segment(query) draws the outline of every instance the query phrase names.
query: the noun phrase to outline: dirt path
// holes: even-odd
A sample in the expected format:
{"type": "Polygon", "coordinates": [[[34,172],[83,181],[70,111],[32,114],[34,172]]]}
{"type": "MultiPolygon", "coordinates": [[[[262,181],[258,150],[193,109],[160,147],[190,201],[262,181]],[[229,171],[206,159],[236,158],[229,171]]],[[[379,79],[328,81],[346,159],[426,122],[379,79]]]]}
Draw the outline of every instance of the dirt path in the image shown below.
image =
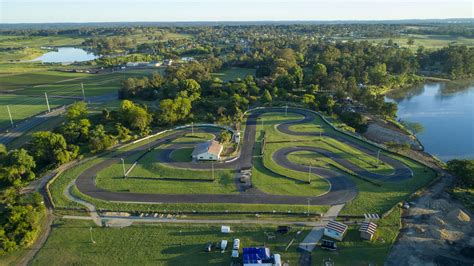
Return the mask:
{"type": "Polygon", "coordinates": [[[473,216],[458,202],[449,195],[446,190],[452,183],[453,177],[447,174],[442,180],[429,188],[423,195],[413,202],[415,206],[403,212],[403,228],[400,233],[399,238],[394,245],[390,254],[386,262],[387,266],[396,265],[474,265],[474,230],[473,216]]]}

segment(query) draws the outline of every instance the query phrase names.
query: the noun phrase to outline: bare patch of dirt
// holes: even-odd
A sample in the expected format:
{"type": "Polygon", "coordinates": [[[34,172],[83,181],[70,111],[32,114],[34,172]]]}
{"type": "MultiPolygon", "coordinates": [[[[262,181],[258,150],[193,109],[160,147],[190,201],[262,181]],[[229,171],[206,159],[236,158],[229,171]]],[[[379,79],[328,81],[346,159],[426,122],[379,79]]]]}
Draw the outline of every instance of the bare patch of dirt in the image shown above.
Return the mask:
{"type": "Polygon", "coordinates": [[[394,245],[390,254],[385,265],[474,265],[474,255],[470,252],[474,250],[474,227],[473,216],[457,201],[446,192],[446,188],[450,186],[452,182],[452,176],[444,176],[439,182],[429,188],[417,199],[413,202],[415,206],[403,212],[403,228],[400,233],[399,238],[394,245]]]}
{"type": "Polygon", "coordinates": [[[366,138],[374,141],[378,143],[394,142],[399,144],[403,144],[408,143],[413,149],[421,150],[422,148],[417,140],[414,136],[406,134],[406,133],[384,121],[380,120],[372,120],[368,125],[367,131],[363,134],[366,138]]]}

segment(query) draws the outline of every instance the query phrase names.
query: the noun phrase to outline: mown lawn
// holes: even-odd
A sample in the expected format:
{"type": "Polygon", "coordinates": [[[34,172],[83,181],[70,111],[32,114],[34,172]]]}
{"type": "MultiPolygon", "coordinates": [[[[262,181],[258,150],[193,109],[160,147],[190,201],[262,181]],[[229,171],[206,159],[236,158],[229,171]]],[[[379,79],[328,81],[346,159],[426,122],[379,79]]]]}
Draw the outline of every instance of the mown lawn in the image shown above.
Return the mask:
{"type": "Polygon", "coordinates": [[[193,148],[181,148],[174,151],[170,154],[171,159],[177,162],[189,162],[192,160],[191,155],[193,151],[193,148]]]}
{"type": "MultiPolygon", "coordinates": [[[[200,170],[182,169],[169,167],[157,161],[157,155],[162,152],[159,148],[149,153],[140,160],[136,166],[130,173],[126,179],[123,178],[123,172],[121,162],[100,171],[97,175],[96,180],[97,186],[112,191],[125,191],[146,193],[177,194],[230,194],[237,193],[233,180],[233,172],[230,170],[214,170],[214,182],[200,182],[167,180],[160,180],[157,178],[197,179],[195,180],[212,179],[212,169],[204,170],[200,170]]],[[[140,154],[127,158],[126,163],[126,169],[128,169],[139,155],[140,154]]]]}
{"type": "Polygon", "coordinates": [[[236,80],[238,78],[243,79],[247,76],[250,75],[254,76],[256,71],[255,69],[245,68],[233,67],[231,68],[222,70],[222,71],[216,73],[212,73],[212,76],[220,79],[224,81],[224,82],[236,80]]]}
{"type": "Polygon", "coordinates": [[[284,236],[275,232],[277,226],[247,225],[230,225],[233,232],[229,234],[220,234],[220,225],[194,224],[140,224],[120,229],[114,228],[100,228],[87,221],[61,220],[57,219],[54,224],[51,234],[45,245],[31,263],[33,265],[72,265],[76,264],[87,265],[229,265],[231,261],[232,242],[234,238],[239,238],[241,242],[241,247],[250,247],[266,245],[272,252],[281,254],[283,261],[288,262],[292,265],[296,265],[299,257],[297,250],[297,245],[309,231],[309,228],[296,227],[284,236]],[[224,240],[228,240],[228,247],[224,253],[216,249],[208,253],[203,251],[206,243],[224,240]],[[276,237],[270,240],[265,236],[265,232],[272,232],[276,237]],[[285,252],[286,245],[295,237],[294,244],[285,252]],[[90,238],[90,228],[92,228],[92,237],[96,243],[92,244],[90,238]],[[298,236],[297,231],[302,231],[298,236]]]}
{"type": "MultiPolygon", "coordinates": [[[[47,112],[47,106],[46,101],[44,97],[26,97],[22,96],[5,94],[0,94],[0,128],[6,127],[10,127],[10,120],[7,107],[8,106],[10,110],[14,124],[15,124],[29,117],[43,112],[47,112]]],[[[49,104],[51,109],[60,106],[69,104],[73,102],[73,101],[69,99],[49,98],[49,104]]]]}
{"type": "Polygon", "coordinates": [[[378,226],[377,231],[372,241],[364,240],[360,238],[359,226],[350,226],[347,233],[342,242],[337,242],[338,250],[334,252],[327,251],[317,248],[312,252],[312,265],[322,265],[323,261],[330,259],[334,262],[334,265],[383,265],[389,253],[391,247],[395,241],[399,231],[401,223],[400,214],[400,209],[397,208],[388,216],[376,222],[378,226]]]}

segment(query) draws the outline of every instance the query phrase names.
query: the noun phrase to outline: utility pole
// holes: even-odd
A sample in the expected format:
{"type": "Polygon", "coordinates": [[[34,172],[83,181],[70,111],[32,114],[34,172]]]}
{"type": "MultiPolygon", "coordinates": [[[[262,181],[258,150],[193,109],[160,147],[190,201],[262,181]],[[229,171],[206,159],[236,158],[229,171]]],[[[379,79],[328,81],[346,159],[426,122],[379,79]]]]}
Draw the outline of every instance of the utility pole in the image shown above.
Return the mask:
{"type": "Polygon", "coordinates": [[[308,202],[307,209],[308,207],[307,211],[307,215],[309,218],[310,212],[310,204],[311,198],[306,199],[308,200],[308,202]]]}
{"type": "Polygon", "coordinates": [[[380,156],[380,148],[377,152],[377,161],[379,165],[380,163],[380,158],[379,160],[380,156]]]}
{"type": "Polygon", "coordinates": [[[194,135],[194,124],[192,121],[191,123],[192,135],[194,135]]]}
{"type": "Polygon", "coordinates": [[[264,128],[264,120],[262,116],[261,118],[261,123],[262,131],[264,128]]]}
{"type": "Polygon", "coordinates": [[[308,184],[311,184],[311,166],[312,168],[311,161],[309,165],[308,180],[308,184]]]}
{"type": "Polygon", "coordinates": [[[285,109],[285,116],[287,116],[287,113],[288,105],[286,102],[285,109]]]}
{"type": "Polygon", "coordinates": [[[8,105],[7,104],[7,109],[9,116],[12,128],[13,126],[14,128],[14,125],[10,109],[8,105]]]}
{"type": "Polygon", "coordinates": [[[49,103],[46,91],[45,93],[45,97],[48,111],[48,113],[51,112],[49,103]]]}
{"type": "Polygon", "coordinates": [[[215,180],[214,174],[214,170],[213,161],[211,161],[211,168],[212,176],[212,180],[215,180]]]}
{"type": "Polygon", "coordinates": [[[89,232],[90,230],[90,239],[92,244],[96,244],[96,243],[93,239],[92,232],[92,228],[91,226],[89,232]]]}
{"type": "Polygon", "coordinates": [[[124,160],[122,157],[121,159],[123,171],[123,177],[126,178],[126,172],[125,167],[124,160]]]}
{"type": "Polygon", "coordinates": [[[83,83],[81,83],[81,87],[83,99],[84,103],[86,99],[85,97],[85,93],[83,83]]]}

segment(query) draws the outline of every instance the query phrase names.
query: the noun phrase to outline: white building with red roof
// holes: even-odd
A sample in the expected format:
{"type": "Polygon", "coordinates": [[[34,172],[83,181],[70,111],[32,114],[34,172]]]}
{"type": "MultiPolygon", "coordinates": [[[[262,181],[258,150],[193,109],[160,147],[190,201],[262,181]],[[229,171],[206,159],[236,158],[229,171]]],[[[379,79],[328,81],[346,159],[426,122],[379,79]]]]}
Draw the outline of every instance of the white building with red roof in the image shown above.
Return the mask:
{"type": "Polygon", "coordinates": [[[334,221],[329,221],[329,222],[324,229],[324,236],[326,236],[337,240],[342,241],[343,238],[346,232],[347,232],[348,226],[342,223],[334,221]]]}
{"type": "Polygon", "coordinates": [[[209,141],[197,144],[192,153],[192,158],[198,160],[208,160],[215,161],[220,160],[220,156],[222,152],[223,148],[223,146],[218,142],[214,140],[209,141]]]}

